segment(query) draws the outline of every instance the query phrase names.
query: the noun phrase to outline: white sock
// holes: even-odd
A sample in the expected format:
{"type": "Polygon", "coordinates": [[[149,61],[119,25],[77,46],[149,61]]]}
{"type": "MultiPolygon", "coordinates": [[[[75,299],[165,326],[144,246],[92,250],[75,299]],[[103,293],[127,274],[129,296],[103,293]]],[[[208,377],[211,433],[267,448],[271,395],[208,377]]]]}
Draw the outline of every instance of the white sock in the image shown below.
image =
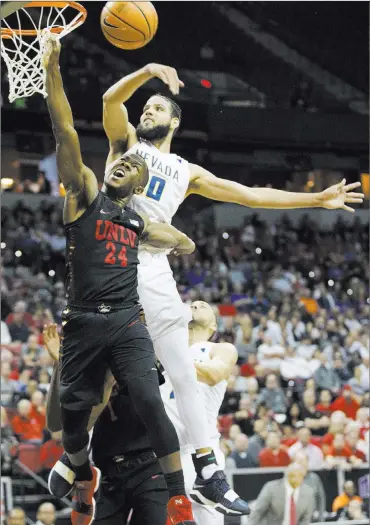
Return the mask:
{"type": "Polygon", "coordinates": [[[220,469],[217,464],[211,463],[213,464],[208,465],[202,469],[201,474],[202,478],[205,480],[210,479],[214,473],[220,469]]]}

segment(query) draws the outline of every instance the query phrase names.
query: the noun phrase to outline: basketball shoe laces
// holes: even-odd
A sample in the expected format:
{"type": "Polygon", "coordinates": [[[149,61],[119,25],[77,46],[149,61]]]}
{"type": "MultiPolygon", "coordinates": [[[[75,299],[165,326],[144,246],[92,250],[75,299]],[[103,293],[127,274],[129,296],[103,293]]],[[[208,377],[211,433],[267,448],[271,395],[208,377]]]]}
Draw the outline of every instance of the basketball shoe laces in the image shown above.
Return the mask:
{"type": "Polygon", "coordinates": [[[94,491],[93,480],[89,481],[75,481],[75,489],[73,499],[75,506],[74,510],[79,513],[88,515],[92,515],[93,510],[92,499],[94,496],[94,491]],[[91,497],[89,496],[91,492],[91,497]]]}
{"type": "Polygon", "coordinates": [[[220,492],[226,502],[231,506],[232,502],[226,498],[225,499],[225,495],[230,489],[230,487],[227,481],[223,472],[219,470],[218,475],[214,475],[214,477],[212,477],[212,485],[214,486],[215,490],[220,492]]]}

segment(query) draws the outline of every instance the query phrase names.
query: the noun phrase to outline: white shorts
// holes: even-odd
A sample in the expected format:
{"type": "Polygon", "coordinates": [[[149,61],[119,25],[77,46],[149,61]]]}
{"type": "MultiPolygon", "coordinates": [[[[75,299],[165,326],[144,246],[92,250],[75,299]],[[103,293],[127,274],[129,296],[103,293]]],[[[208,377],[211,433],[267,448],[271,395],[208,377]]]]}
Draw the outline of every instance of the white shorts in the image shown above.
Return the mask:
{"type": "MultiPolygon", "coordinates": [[[[193,511],[196,523],[199,525],[224,525],[224,515],[218,512],[209,506],[204,506],[192,501],[193,511]]],[[[188,497],[193,486],[196,478],[196,473],[194,467],[191,452],[188,448],[180,448],[181,458],[185,481],[185,487],[188,497]]],[[[224,470],[225,466],[225,457],[219,446],[219,441],[211,443],[220,469],[224,470]]]]}
{"type": "Polygon", "coordinates": [[[183,303],[177,289],[176,281],[174,280],[172,271],[165,253],[151,253],[145,250],[139,251],[138,282],[138,291],[140,302],[143,307],[149,332],[153,341],[164,335],[169,333],[179,327],[187,327],[192,317],[190,307],[183,303]]]}

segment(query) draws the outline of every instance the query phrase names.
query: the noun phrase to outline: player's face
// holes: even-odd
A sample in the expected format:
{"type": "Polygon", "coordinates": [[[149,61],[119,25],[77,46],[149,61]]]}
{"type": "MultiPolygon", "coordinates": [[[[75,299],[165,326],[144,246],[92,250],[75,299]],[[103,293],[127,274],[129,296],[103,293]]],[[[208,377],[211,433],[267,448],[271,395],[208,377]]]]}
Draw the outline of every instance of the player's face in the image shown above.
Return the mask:
{"type": "Polygon", "coordinates": [[[134,162],[130,157],[124,155],[111,165],[109,170],[105,176],[104,183],[108,188],[117,192],[117,196],[124,197],[132,193],[139,193],[142,188],[141,184],[142,176],[142,166],[134,162]]]}
{"type": "Polygon", "coordinates": [[[201,301],[196,301],[191,304],[192,315],[192,319],[194,323],[200,325],[205,328],[209,328],[215,331],[217,327],[216,319],[215,314],[212,308],[208,303],[201,301]]]}
{"type": "Polygon", "coordinates": [[[164,139],[178,124],[178,119],[172,118],[171,106],[166,100],[158,96],[152,96],[147,102],[143,109],[143,112],[140,118],[140,122],[136,130],[138,137],[151,141],[164,139]]]}

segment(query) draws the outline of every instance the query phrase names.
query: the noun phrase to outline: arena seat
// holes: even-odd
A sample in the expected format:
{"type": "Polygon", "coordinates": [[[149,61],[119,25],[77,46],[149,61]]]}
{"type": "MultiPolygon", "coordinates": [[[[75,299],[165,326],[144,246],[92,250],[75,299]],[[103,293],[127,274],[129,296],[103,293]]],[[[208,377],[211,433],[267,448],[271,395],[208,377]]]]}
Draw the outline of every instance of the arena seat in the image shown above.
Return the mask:
{"type": "Polygon", "coordinates": [[[17,447],[17,457],[18,461],[27,467],[34,472],[37,473],[42,469],[42,466],[40,456],[40,446],[38,445],[22,443],[17,447]]]}

